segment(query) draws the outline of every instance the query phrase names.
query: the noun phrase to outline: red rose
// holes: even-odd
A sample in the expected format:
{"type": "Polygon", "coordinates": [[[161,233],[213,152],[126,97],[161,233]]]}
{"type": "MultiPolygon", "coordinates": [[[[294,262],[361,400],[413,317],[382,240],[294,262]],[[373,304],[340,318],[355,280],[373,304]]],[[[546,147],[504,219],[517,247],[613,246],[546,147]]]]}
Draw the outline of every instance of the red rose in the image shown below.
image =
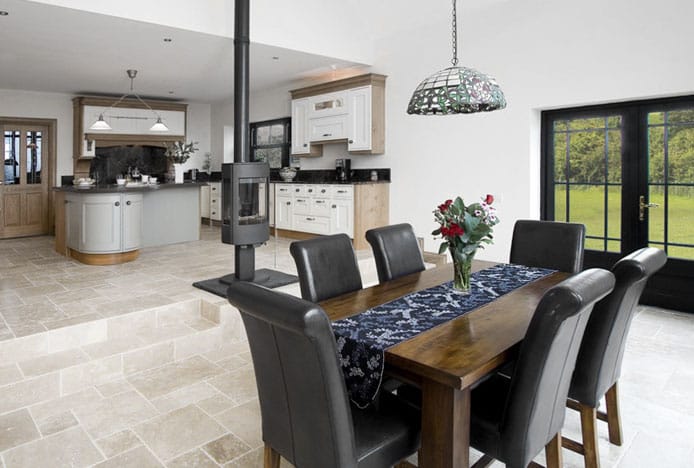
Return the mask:
{"type": "Polygon", "coordinates": [[[438,206],[439,211],[443,213],[447,211],[450,206],[453,202],[453,201],[449,199],[444,202],[445,203],[438,206]]]}
{"type": "Polygon", "coordinates": [[[442,227],[441,228],[441,235],[445,237],[448,237],[450,234],[450,229],[444,226],[442,227]]]}
{"type": "Polygon", "coordinates": [[[455,236],[463,235],[464,231],[462,227],[455,223],[451,223],[449,229],[448,228],[449,233],[448,235],[452,237],[455,236]]]}
{"type": "Polygon", "coordinates": [[[489,194],[487,194],[485,200],[486,204],[491,205],[493,203],[494,199],[493,195],[489,194]]]}

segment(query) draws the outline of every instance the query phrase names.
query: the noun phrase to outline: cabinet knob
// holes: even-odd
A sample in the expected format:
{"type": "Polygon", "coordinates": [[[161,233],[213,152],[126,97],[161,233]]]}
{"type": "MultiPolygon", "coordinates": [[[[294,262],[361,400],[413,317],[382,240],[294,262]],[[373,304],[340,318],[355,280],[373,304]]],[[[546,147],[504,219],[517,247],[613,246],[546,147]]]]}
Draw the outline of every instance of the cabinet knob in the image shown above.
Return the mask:
{"type": "Polygon", "coordinates": [[[322,189],[321,192],[321,193],[325,193],[326,191],[326,189],[322,189]]]}
{"type": "Polygon", "coordinates": [[[307,147],[308,146],[305,142],[303,145],[303,147],[307,147]]]}
{"type": "Polygon", "coordinates": [[[332,134],[328,133],[326,133],[321,136],[326,137],[332,136],[332,134]]]}
{"type": "Polygon", "coordinates": [[[299,192],[301,190],[297,188],[296,187],[295,192],[299,192]]]}
{"type": "Polygon", "coordinates": [[[311,193],[313,192],[313,189],[309,189],[308,192],[311,193]]]}
{"type": "Polygon", "coordinates": [[[212,187],[211,189],[212,191],[216,191],[216,187],[212,187]]]}
{"type": "Polygon", "coordinates": [[[213,211],[212,214],[214,215],[217,213],[213,211]]]}
{"type": "Polygon", "coordinates": [[[350,144],[353,144],[353,140],[349,139],[351,140],[348,140],[349,145],[350,144]]]}
{"type": "Polygon", "coordinates": [[[120,202],[117,201],[113,204],[117,207],[121,206],[120,205],[120,202]]]}
{"type": "Polygon", "coordinates": [[[126,201],[126,205],[130,206],[131,205],[131,201],[127,200],[129,201],[126,201]]]}
{"type": "Polygon", "coordinates": [[[338,208],[337,207],[337,205],[333,204],[332,207],[334,209],[338,208]]]}
{"type": "Polygon", "coordinates": [[[286,204],[286,205],[290,206],[288,205],[291,205],[291,202],[287,201],[286,204]]]}

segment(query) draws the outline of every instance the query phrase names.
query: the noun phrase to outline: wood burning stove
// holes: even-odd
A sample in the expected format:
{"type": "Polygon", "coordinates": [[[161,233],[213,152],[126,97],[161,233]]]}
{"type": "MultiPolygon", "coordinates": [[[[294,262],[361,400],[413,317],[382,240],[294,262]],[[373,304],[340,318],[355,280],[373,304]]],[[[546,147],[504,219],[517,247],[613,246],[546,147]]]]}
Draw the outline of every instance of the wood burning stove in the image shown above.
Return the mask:
{"type": "Polygon", "coordinates": [[[267,163],[257,162],[243,162],[245,163],[222,164],[222,243],[238,245],[259,245],[269,240],[269,223],[268,214],[269,206],[268,193],[269,167],[267,163]]]}

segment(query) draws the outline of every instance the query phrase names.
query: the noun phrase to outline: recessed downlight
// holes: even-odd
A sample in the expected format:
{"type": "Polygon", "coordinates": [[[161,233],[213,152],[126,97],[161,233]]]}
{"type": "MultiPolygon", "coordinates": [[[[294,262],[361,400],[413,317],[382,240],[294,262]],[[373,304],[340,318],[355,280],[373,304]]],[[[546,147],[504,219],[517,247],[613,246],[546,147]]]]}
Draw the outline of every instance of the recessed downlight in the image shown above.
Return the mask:
{"type": "Polygon", "coordinates": [[[0,10],[0,16],[8,16],[9,14],[9,12],[4,10],[0,10]]]}
{"type": "Polygon", "coordinates": [[[163,41],[167,43],[171,43],[172,42],[172,38],[168,37],[164,37],[166,38],[163,38],[163,41]]]}
{"type": "Polygon", "coordinates": [[[173,89],[172,91],[171,89],[169,92],[168,90],[168,94],[173,95],[174,93],[173,89]]]}
{"type": "Polygon", "coordinates": [[[278,60],[281,58],[278,56],[272,56],[272,59],[274,60],[278,60]]]}

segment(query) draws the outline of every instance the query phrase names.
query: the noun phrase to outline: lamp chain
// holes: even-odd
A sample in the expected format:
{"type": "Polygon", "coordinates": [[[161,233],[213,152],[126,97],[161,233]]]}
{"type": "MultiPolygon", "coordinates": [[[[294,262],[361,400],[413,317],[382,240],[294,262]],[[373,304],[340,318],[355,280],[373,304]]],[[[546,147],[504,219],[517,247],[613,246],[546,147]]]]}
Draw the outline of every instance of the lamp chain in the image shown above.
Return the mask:
{"type": "Polygon", "coordinates": [[[456,4],[457,0],[452,0],[452,45],[453,57],[451,61],[453,66],[457,66],[458,62],[457,51],[457,19],[456,4]]]}

